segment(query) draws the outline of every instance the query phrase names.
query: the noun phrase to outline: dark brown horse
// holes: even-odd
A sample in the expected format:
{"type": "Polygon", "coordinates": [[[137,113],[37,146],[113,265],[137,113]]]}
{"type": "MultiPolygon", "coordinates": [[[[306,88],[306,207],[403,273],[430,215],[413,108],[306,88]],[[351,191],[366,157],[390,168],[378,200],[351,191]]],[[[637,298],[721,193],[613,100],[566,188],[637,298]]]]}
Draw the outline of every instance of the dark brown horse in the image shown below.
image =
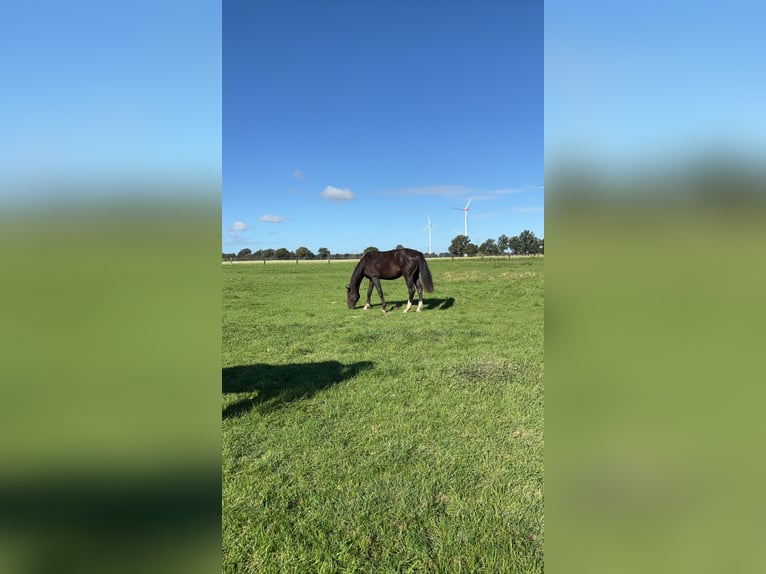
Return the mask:
{"type": "Polygon", "coordinates": [[[380,280],[392,280],[403,276],[407,285],[409,295],[404,314],[410,310],[415,289],[417,288],[419,299],[417,311],[421,312],[423,305],[422,293],[424,288],[429,293],[433,291],[433,281],[424,255],[419,251],[407,248],[381,252],[368,252],[360,260],[353,272],[347,290],[347,302],[349,309],[354,309],[360,297],[359,288],[364,277],[370,280],[367,295],[367,303],[363,309],[369,309],[372,290],[374,285],[380,297],[382,305],[383,313],[386,313],[386,305],[381,286],[380,280]]]}

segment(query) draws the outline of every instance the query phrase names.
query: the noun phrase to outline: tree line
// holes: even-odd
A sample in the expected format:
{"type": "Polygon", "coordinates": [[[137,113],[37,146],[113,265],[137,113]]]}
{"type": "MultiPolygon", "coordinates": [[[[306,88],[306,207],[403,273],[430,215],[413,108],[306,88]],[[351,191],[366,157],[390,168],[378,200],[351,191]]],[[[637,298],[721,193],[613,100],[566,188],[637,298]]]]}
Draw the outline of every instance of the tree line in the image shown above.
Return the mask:
{"type": "MultiPolygon", "coordinates": [[[[544,254],[544,239],[538,239],[530,230],[525,230],[517,236],[509,237],[504,234],[496,239],[488,239],[478,246],[465,235],[458,235],[452,239],[448,252],[426,254],[432,257],[443,257],[489,255],[521,255],[544,254]]],[[[371,251],[380,251],[376,246],[369,246],[361,253],[331,253],[327,247],[320,247],[315,255],[308,247],[302,246],[293,251],[283,247],[276,249],[260,249],[255,251],[245,248],[236,253],[222,253],[222,260],[304,260],[357,259],[371,251]]],[[[398,249],[404,247],[400,244],[394,248],[398,249]]]]}
{"type": "Polygon", "coordinates": [[[544,254],[544,239],[538,239],[530,230],[524,230],[519,235],[511,237],[503,234],[496,240],[491,238],[486,240],[478,246],[470,241],[469,237],[461,234],[454,237],[449,248],[449,253],[453,255],[465,256],[482,255],[503,255],[507,253],[518,255],[544,254]]]}

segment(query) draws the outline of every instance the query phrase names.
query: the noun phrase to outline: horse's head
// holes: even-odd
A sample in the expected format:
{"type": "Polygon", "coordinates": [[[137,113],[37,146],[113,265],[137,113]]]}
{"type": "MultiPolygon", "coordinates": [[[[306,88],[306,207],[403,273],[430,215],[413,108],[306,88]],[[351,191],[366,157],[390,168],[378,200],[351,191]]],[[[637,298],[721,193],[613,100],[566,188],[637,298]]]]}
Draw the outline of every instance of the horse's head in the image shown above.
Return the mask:
{"type": "Polygon", "coordinates": [[[354,309],[356,304],[359,300],[360,296],[359,292],[351,289],[350,285],[346,285],[347,295],[347,304],[349,309],[354,309]]]}

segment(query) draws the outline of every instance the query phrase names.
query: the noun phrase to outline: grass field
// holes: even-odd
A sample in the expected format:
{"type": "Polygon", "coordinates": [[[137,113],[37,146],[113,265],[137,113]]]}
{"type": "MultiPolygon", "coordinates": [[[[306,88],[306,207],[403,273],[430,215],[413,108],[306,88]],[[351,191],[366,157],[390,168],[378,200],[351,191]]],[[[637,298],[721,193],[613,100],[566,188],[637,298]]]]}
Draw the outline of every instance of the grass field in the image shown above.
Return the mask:
{"type": "Polygon", "coordinates": [[[222,468],[223,572],[542,572],[544,531],[543,390],[543,258],[429,260],[436,291],[426,295],[424,312],[403,314],[407,291],[403,280],[382,282],[390,313],[383,315],[375,292],[370,310],[362,311],[368,281],[363,281],[359,309],[347,310],[344,290],[356,262],[223,264],[222,468]]]}

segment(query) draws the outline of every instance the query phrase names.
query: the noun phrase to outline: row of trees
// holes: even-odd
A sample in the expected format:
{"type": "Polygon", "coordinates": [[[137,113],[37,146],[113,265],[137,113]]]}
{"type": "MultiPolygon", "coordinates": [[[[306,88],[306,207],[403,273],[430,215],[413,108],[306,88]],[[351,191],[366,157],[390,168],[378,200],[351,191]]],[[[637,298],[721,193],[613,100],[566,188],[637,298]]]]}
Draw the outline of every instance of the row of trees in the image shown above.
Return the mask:
{"type": "MultiPolygon", "coordinates": [[[[222,253],[223,259],[324,259],[329,259],[332,257],[338,259],[343,258],[339,255],[331,255],[330,250],[325,247],[320,247],[317,251],[316,255],[307,247],[302,246],[294,251],[281,247],[278,249],[260,249],[257,251],[252,251],[246,247],[237,253],[222,253]]],[[[347,253],[346,255],[350,258],[355,254],[347,253]]]]}
{"type": "Polygon", "coordinates": [[[451,255],[469,256],[478,254],[485,255],[502,255],[508,252],[517,255],[544,254],[544,239],[538,239],[530,230],[524,230],[520,235],[511,237],[504,234],[497,239],[488,239],[478,246],[470,241],[469,237],[461,234],[453,238],[449,251],[451,255]]]}
{"type": "MultiPolygon", "coordinates": [[[[544,240],[536,238],[531,231],[525,230],[520,235],[508,238],[504,233],[497,240],[488,239],[478,246],[470,241],[469,237],[462,235],[457,235],[452,241],[448,252],[436,254],[432,253],[427,255],[444,257],[457,256],[496,255],[510,254],[519,255],[540,254],[544,253],[544,240]]],[[[283,247],[276,249],[261,249],[254,252],[247,248],[242,249],[237,253],[222,253],[222,259],[227,260],[263,260],[328,259],[355,259],[370,251],[378,251],[378,247],[372,246],[367,247],[362,254],[331,254],[329,249],[325,247],[320,247],[315,254],[305,246],[301,246],[293,252],[283,247]]],[[[403,248],[401,244],[394,248],[403,248]]]]}
{"type": "Polygon", "coordinates": [[[301,246],[293,252],[283,247],[276,249],[264,249],[253,252],[249,248],[245,248],[236,253],[222,253],[223,259],[252,259],[256,260],[267,259],[280,259],[284,260],[295,259],[313,259],[315,258],[326,259],[330,257],[330,250],[324,247],[320,247],[317,256],[305,246],[301,246]]]}

